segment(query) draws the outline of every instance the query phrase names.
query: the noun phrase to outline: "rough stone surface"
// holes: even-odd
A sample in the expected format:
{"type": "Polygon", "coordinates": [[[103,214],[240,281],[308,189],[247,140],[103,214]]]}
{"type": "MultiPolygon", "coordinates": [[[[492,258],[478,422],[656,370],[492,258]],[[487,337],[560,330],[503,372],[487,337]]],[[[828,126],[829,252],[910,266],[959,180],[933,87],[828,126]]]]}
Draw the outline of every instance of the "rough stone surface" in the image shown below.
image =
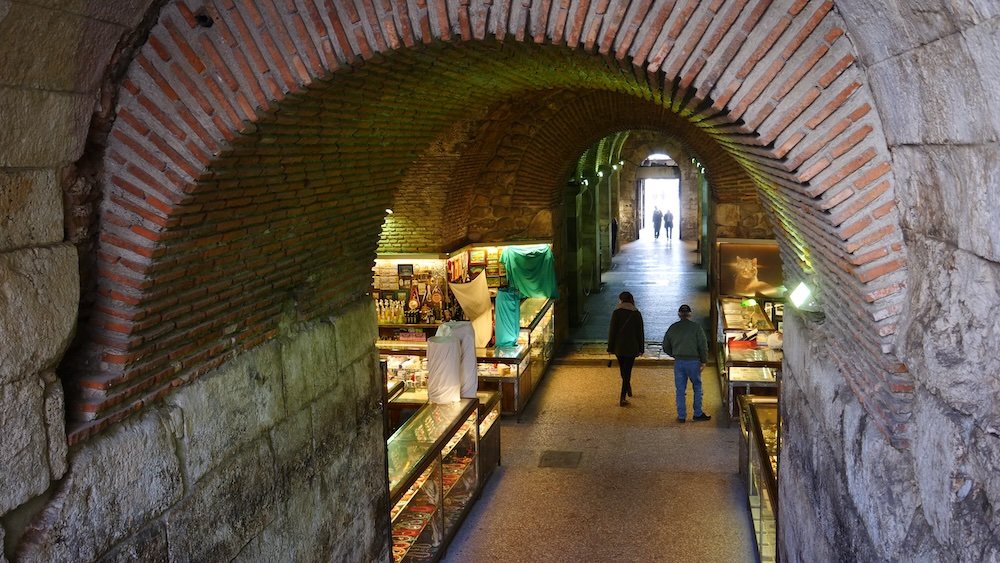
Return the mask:
{"type": "Polygon", "coordinates": [[[68,448],[65,427],[65,407],[63,387],[54,374],[50,373],[43,379],[46,383],[44,397],[45,421],[47,437],[49,470],[53,481],[61,478],[67,469],[67,460],[68,448]]]}
{"type": "Polygon", "coordinates": [[[239,356],[234,360],[179,391],[168,399],[167,404],[183,412],[183,437],[180,441],[186,476],[191,482],[197,481],[214,467],[226,461],[219,453],[254,441],[283,416],[281,372],[277,345],[265,345],[239,356]]]}
{"type": "Polygon", "coordinates": [[[377,336],[377,326],[375,322],[374,302],[369,299],[351,306],[333,323],[337,337],[337,356],[341,366],[345,366],[365,355],[371,353],[377,336]]]}
{"type": "MultiPolygon", "coordinates": [[[[0,548],[6,544],[5,543],[5,530],[2,524],[0,524],[0,548]]],[[[0,549],[0,559],[0,563],[7,563],[7,560],[4,554],[4,550],[0,549]]]]}
{"type": "MultiPolygon", "coordinates": [[[[898,147],[893,150],[898,179],[896,191],[905,229],[939,240],[950,241],[959,247],[994,262],[1000,262],[1000,207],[996,203],[1000,198],[1000,148],[993,144],[958,147],[898,147]]],[[[921,256],[910,256],[911,263],[921,256]]]]}
{"type": "Polygon", "coordinates": [[[275,493],[275,461],[267,439],[260,439],[250,444],[205,476],[181,502],[170,510],[166,522],[170,559],[174,561],[229,561],[276,516],[275,493]]]}
{"type": "Polygon", "coordinates": [[[153,0],[105,0],[101,2],[92,2],[88,0],[40,0],[33,3],[50,8],[62,10],[97,20],[108,21],[131,27],[137,25],[147,9],[153,0]]]}
{"type": "Polygon", "coordinates": [[[127,563],[139,561],[148,562],[163,562],[169,560],[166,530],[162,522],[156,522],[125,541],[113,551],[98,560],[102,563],[127,563]]]}
{"type": "Polygon", "coordinates": [[[903,355],[917,381],[962,414],[971,415],[982,423],[997,419],[997,405],[991,401],[983,401],[983,396],[1000,397],[1000,356],[995,352],[1000,333],[1000,305],[996,297],[1000,291],[1000,266],[930,238],[925,238],[910,246],[910,258],[914,267],[910,269],[910,317],[901,332],[903,355]]]}
{"type": "Polygon", "coordinates": [[[33,167],[54,165],[75,160],[81,153],[86,136],[87,124],[93,108],[93,98],[88,95],[16,89],[0,86],[0,115],[4,115],[4,127],[0,128],[0,146],[5,148],[0,154],[0,167],[33,167]],[[36,116],[47,116],[41,120],[36,116]]]}
{"type": "Polygon", "coordinates": [[[61,195],[54,171],[50,169],[27,171],[0,171],[0,250],[60,242],[63,238],[63,215],[61,195]]]}
{"type": "Polygon", "coordinates": [[[845,475],[851,497],[881,560],[886,560],[904,550],[908,530],[919,501],[914,485],[910,456],[891,447],[877,428],[868,421],[868,415],[857,402],[851,402],[845,406],[843,437],[839,442],[845,445],[845,475]]]}
{"type": "Polygon", "coordinates": [[[335,383],[338,372],[335,329],[332,325],[324,323],[316,326],[313,330],[296,334],[295,338],[283,340],[280,350],[285,391],[284,396],[286,410],[290,412],[303,408],[320,394],[330,389],[335,383]]]}
{"type": "Polygon", "coordinates": [[[0,438],[0,491],[0,514],[5,513],[45,490],[49,486],[50,478],[44,404],[44,383],[37,377],[30,377],[20,381],[0,385],[0,438]]]}
{"type": "Polygon", "coordinates": [[[996,131],[992,125],[992,120],[980,117],[989,113],[988,92],[984,88],[971,53],[961,34],[954,34],[872,66],[869,70],[873,95],[877,103],[890,146],[905,144],[936,143],[971,143],[988,142],[996,139],[996,131]]]}
{"type": "MultiPolygon", "coordinates": [[[[993,19],[964,32],[970,53],[983,87],[988,92],[995,92],[1000,91],[1000,20],[993,19]]],[[[994,132],[1000,132],[1000,100],[995,96],[989,96],[987,100],[990,110],[987,114],[977,116],[981,119],[991,121],[994,132]]],[[[1000,3],[992,2],[993,9],[1000,13],[1000,3]]]]}
{"type": "Polygon", "coordinates": [[[108,432],[92,439],[71,457],[70,469],[52,499],[37,518],[19,552],[22,561],[92,561],[146,525],[182,497],[182,481],[171,430],[159,412],[150,412],[138,418],[125,421],[108,432]]]}
{"type": "Polygon", "coordinates": [[[76,322],[76,310],[79,293],[76,251],[71,245],[62,245],[54,247],[26,249],[0,255],[0,384],[23,378],[24,374],[35,373],[55,366],[69,342],[76,322]]]}
{"type": "Polygon", "coordinates": [[[4,57],[0,59],[0,74],[8,84],[17,84],[23,87],[75,92],[89,92],[95,89],[112,51],[125,29],[102,20],[88,18],[66,11],[47,8],[23,2],[14,2],[8,16],[0,21],[0,36],[4,37],[4,57]],[[60,37],[60,41],[48,41],[43,49],[38,48],[40,37],[60,37]]]}

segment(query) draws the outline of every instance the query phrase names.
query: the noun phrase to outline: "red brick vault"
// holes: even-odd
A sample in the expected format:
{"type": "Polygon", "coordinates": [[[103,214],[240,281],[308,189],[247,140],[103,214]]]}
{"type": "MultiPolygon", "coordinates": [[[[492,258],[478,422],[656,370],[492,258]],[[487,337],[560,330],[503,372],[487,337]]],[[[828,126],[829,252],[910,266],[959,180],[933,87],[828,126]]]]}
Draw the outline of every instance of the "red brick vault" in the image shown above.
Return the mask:
{"type": "Polygon", "coordinates": [[[830,342],[848,342],[852,352],[839,355],[840,368],[861,401],[890,438],[900,441],[909,409],[910,380],[892,352],[903,297],[906,260],[893,197],[893,176],[882,129],[839,16],[828,1],[459,1],[376,2],[184,0],[165,4],[123,80],[104,164],[96,297],[72,380],[80,385],[71,402],[73,443],[272,337],[287,323],[324,319],[366,292],[386,206],[411,222],[415,247],[441,245],[468,237],[524,236],[536,223],[497,224],[472,208],[507,205],[532,215],[561,206],[562,191],[578,155],[594,141],[616,130],[649,129],[669,132],[705,164],[716,201],[759,197],[773,219],[789,279],[814,279],[825,302],[830,342]]]}

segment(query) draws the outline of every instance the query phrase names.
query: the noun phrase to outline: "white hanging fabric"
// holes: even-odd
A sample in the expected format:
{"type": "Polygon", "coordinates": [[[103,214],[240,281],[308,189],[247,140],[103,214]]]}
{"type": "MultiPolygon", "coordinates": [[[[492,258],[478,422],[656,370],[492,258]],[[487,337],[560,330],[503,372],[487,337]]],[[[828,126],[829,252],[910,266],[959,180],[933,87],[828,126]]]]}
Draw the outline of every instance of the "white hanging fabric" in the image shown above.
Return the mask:
{"type": "Polygon", "coordinates": [[[480,348],[486,347],[492,337],[493,331],[493,321],[492,304],[486,279],[485,272],[481,272],[471,282],[463,284],[457,283],[450,283],[449,287],[461,305],[467,319],[471,321],[475,334],[475,347],[480,348]]]}
{"type": "Polygon", "coordinates": [[[478,374],[476,357],[475,334],[472,324],[468,321],[451,321],[441,325],[436,332],[436,336],[454,336],[459,340],[461,352],[461,398],[475,398],[478,387],[478,374]]]}
{"type": "Polygon", "coordinates": [[[461,346],[458,338],[454,336],[435,336],[428,339],[427,355],[428,378],[427,382],[428,402],[436,404],[444,404],[458,402],[461,397],[461,346]]]}

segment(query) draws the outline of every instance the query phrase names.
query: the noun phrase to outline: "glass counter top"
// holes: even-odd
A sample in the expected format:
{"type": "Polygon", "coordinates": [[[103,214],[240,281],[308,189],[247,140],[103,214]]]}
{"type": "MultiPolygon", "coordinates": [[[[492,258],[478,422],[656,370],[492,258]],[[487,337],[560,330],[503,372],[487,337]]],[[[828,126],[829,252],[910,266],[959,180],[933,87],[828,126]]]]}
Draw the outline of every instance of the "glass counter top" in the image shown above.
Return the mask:
{"type": "MultiPolygon", "coordinates": [[[[504,363],[515,363],[525,357],[530,349],[525,345],[519,344],[511,347],[476,348],[477,362],[492,362],[508,360],[504,363]]],[[[425,356],[427,351],[427,343],[380,340],[376,342],[376,347],[382,355],[389,354],[412,355],[425,356]]]]}
{"type": "Polygon", "coordinates": [[[753,413],[753,417],[759,426],[764,452],[768,458],[771,471],[769,478],[776,481],[777,473],[778,443],[779,424],[778,419],[778,409],[777,404],[753,403],[750,406],[753,413]]]}
{"type": "Polygon", "coordinates": [[[774,327],[767,315],[763,311],[759,304],[745,307],[741,303],[746,299],[736,298],[724,298],[719,298],[719,310],[724,330],[735,330],[742,331],[752,329],[768,331],[773,331],[774,327]]]}
{"type": "Polygon", "coordinates": [[[731,382],[776,382],[776,369],[768,367],[731,367],[727,370],[728,378],[731,382]]]}
{"type": "Polygon", "coordinates": [[[728,347],[728,355],[726,361],[727,365],[733,366],[766,367],[780,368],[783,360],[783,352],[780,350],[765,348],[728,347]]]}
{"type": "Polygon", "coordinates": [[[520,322],[519,326],[522,328],[532,328],[532,325],[550,302],[550,299],[543,297],[526,298],[521,302],[520,309],[520,322]]]}
{"type": "Polygon", "coordinates": [[[388,470],[390,498],[397,499],[408,485],[407,480],[423,470],[457,426],[464,422],[478,402],[472,399],[464,399],[455,403],[447,404],[427,404],[407,420],[387,441],[388,470]]]}

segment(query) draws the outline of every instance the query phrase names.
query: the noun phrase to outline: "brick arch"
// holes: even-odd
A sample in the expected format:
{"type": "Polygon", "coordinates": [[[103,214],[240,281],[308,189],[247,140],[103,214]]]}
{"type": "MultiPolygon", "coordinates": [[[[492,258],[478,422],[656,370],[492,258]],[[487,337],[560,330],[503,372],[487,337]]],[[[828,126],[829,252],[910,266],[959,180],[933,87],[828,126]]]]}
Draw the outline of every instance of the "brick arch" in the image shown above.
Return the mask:
{"type": "Polygon", "coordinates": [[[558,172],[534,173],[613,130],[669,127],[700,153],[714,190],[738,197],[760,197],[773,218],[789,278],[815,274],[826,301],[831,332],[860,344],[866,353],[840,358],[845,376],[885,432],[897,436],[908,411],[908,380],[891,352],[904,288],[905,256],[895,210],[889,157],[871,96],[831,2],[818,0],[776,4],[764,1],[633,3],[622,0],[554,6],[503,0],[487,5],[430,1],[413,9],[407,4],[300,3],[201,2],[168,2],[124,80],[106,157],[98,269],[98,296],[74,380],[82,387],[71,407],[76,418],[92,421],[72,432],[71,441],[125,416],[240,352],[277,335],[282,322],[320,318],[363,293],[384,210],[404,178],[429,162],[426,149],[458,121],[490,117],[489,109],[522,99],[536,100],[539,110],[519,117],[521,124],[544,123],[520,137],[497,135],[501,144],[521,139],[514,196],[535,205],[554,205],[558,172]],[[382,166],[394,158],[417,163],[403,168],[382,166]]]}

